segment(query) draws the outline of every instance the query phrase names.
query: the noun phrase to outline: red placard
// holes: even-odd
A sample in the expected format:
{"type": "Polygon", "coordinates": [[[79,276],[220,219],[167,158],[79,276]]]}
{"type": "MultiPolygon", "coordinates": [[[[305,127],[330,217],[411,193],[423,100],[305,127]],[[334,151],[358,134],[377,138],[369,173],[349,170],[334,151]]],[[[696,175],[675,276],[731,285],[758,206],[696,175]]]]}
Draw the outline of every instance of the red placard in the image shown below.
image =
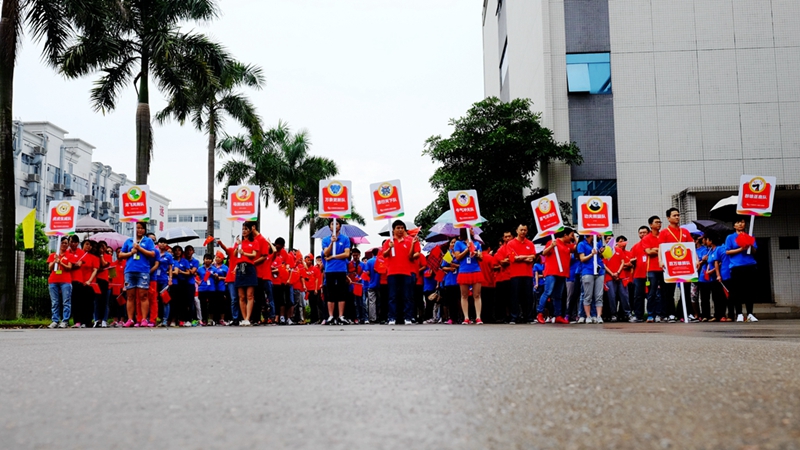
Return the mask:
{"type": "Polygon", "coordinates": [[[542,199],[534,210],[536,220],[539,230],[547,230],[558,226],[561,222],[556,205],[549,199],[545,198],[542,199]]]}
{"type": "Polygon", "coordinates": [[[398,189],[394,186],[386,183],[378,189],[373,191],[373,197],[375,208],[377,215],[382,215],[395,212],[402,208],[401,206],[398,189]]]}
{"type": "Polygon", "coordinates": [[[474,197],[466,193],[462,193],[452,199],[452,208],[455,218],[455,223],[465,223],[477,221],[479,218],[479,214],[476,206],[476,202],[474,197]]]}
{"type": "Polygon", "coordinates": [[[588,203],[581,205],[581,209],[580,211],[583,222],[583,226],[588,229],[595,228],[608,228],[611,223],[610,210],[606,204],[600,201],[599,204],[594,204],[588,203]]]}
{"type": "Polygon", "coordinates": [[[666,278],[673,278],[694,277],[696,272],[692,250],[681,244],[674,244],[664,255],[666,278]]]}
{"type": "Polygon", "coordinates": [[[145,216],[148,214],[147,201],[147,195],[146,191],[135,186],[130,189],[122,193],[122,215],[126,217],[145,216]]]}
{"type": "Polygon", "coordinates": [[[349,212],[350,211],[348,190],[346,185],[341,184],[333,183],[321,191],[322,197],[323,213],[349,212]]]}
{"type": "Polygon", "coordinates": [[[239,186],[239,188],[230,194],[231,209],[230,214],[234,216],[257,216],[257,198],[254,191],[247,186],[239,186]]]}
{"type": "Polygon", "coordinates": [[[76,224],[75,219],[76,219],[75,208],[67,200],[59,203],[52,208],[49,215],[50,222],[49,225],[49,230],[53,232],[62,232],[74,229],[76,224]]]}
{"type": "Polygon", "coordinates": [[[743,209],[757,209],[757,210],[770,208],[770,198],[772,194],[772,186],[762,178],[756,178],[750,182],[742,184],[742,194],[741,205],[743,209]]]}

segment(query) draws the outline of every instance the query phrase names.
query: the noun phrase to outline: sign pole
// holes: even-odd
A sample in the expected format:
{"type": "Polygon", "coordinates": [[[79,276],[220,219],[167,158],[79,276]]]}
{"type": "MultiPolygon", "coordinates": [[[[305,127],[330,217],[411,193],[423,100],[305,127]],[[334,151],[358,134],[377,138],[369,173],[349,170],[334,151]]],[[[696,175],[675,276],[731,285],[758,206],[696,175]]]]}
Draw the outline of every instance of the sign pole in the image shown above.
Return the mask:
{"type": "MultiPolygon", "coordinates": [[[[389,238],[392,242],[393,244],[394,238],[393,233],[392,222],[391,218],[387,218],[387,219],[389,226],[389,238]]],[[[393,245],[391,248],[391,256],[394,257],[395,255],[395,249],[393,245]]]]}
{"type": "MultiPolygon", "coordinates": [[[[336,236],[338,239],[338,233],[336,233],[337,224],[337,220],[334,216],[333,220],[332,235],[336,236]]],[[[336,246],[334,242],[332,242],[332,256],[336,256],[336,246]]]]}
{"type": "MultiPolygon", "coordinates": [[[[683,313],[684,317],[684,323],[686,324],[690,323],[689,320],[687,310],[685,294],[683,287],[683,282],[681,282],[677,283],[681,296],[683,313]]],[[[670,301],[675,301],[671,299],[670,299],[670,301]]]]}
{"type": "MultiPolygon", "coordinates": [[[[752,215],[751,216],[749,227],[749,235],[755,239],[753,234],[754,232],[754,221],[755,217],[756,216],[752,215]]],[[[752,247],[748,247],[747,252],[748,255],[752,254],[751,253],[752,247]]]]}
{"type": "MultiPolygon", "coordinates": [[[[594,271],[594,275],[598,275],[598,266],[597,255],[596,252],[593,256],[594,271]]],[[[598,246],[598,237],[600,236],[594,235],[595,242],[594,243],[594,250],[597,250],[598,246]]]]}
{"type": "MultiPolygon", "coordinates": [[[[558,265],[559,269],[559,272],[563,272],[563,265],[559,255],[557,247],[556,242],[555,234],[552,234],[551,236],[554,247],[553,247],[558,265]]],[[[595,262],[596,264],[596,259],[595,262]]]]}

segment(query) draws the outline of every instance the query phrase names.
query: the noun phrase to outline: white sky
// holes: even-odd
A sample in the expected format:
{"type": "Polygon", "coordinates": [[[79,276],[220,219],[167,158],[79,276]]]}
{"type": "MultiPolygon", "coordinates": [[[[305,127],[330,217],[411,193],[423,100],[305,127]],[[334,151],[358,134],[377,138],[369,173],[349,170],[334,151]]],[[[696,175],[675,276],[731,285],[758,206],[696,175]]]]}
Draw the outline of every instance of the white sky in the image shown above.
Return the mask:
{"type": "MultiPolygon", "coordinates": [[[[311,153],[334,159],[339,165],[340,179],[352,180],[354,205],[366,219],[372,245],[380,242],[377,232],[386,222],[373,222],[368,190],[370,183],[399,178],[403,184],[407,218],[412,218],[435,197],[427,181],[435,169],[429,157],[421,155],[426,137],[450,134],[449,119],[462,116],[471,104],[483,98],[481,2],[462,0],[407,0],[399,3],[377,0],[220,0],[221,18],[194,28],[223,43],[238,60],[262,66],[267,83],[263,90],[248,92],[267,128],[275,126],[279,119],[287,121],[294,131],[307,128],[312,142],[311,153]]],[[[93,159],[111,165],[116,172],[135,176],[135,90],[131,87],[122,92],[115,111],[105,116],[92,111],[88,95],[97,74],[78,80],[65,80],[41,62],[39,47],[26,40],[19,54],[15,77],[14,118],[26,121],[49,121],[69,131],[69,137],[82,139],[97,147],[93,159]]],[[[174,123],[154,127],[155,153],[149,181],[152,190],[172,199],[171,207],[203,207],[206,197],[206,136],[190,127],[174,123]]],[[[263,230],[269,237],[288,236],[288,218],[271,206],[263,217],[263,230]]],[[[153,114],[165,105],[160,93],[151,87],[151,110],[153,114]]],[[[308,250],[308,230],[295,232],[295,247],[308,250]]],[[[232,124],[227,131],[238,132],[232,124]]]]}

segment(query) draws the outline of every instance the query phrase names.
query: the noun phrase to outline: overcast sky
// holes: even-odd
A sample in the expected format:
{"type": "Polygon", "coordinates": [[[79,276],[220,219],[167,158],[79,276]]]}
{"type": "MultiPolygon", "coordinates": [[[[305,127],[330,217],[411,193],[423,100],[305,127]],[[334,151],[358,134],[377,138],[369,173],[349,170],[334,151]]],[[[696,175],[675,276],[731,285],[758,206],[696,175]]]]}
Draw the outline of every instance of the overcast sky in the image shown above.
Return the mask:
{"type": "MultiPolygon", "coordinates": [[[[339,178],[352,181],[355,207],[366,219],[371,244],[379,243],[378,230],[386,223],[372,221],[368,184],[393,179],[402,180],[407,216],[412,218],[435,197],[427,181],[435,169],[429,157],[421,155],[426,137],[450,134],[449,119],[462,116],[471,104],[483,98],[481,22],[481,2],[462,0],[408,0],[401,2],[366,0],[220,0],[221,17],[214,22],[194,27],[224,44],[238,60],[262,66],[267,84],[263,90],[247,92],[256,105],[266,127],[274,127],[279,119],[288,122],[293,130],[307,129],[312,141],[311,153],[334,159],[340,168],[339,178]]],[[[69,131],[68,137],[83,139],[97,147],[93,159],[111,165],[114,171],[135,176],[135,90],[131,87],[122,93],[116,111],[106,115],[92,112],[88,93],[97,75],[78,80],[66,80],[41,63],[40,48],[26,39],[19,55],[15,79],[14,118],[25,121],[48,121],[69,131]]],[[[151,189],[171,199],[173,208],[205,206],[206,195],[206,137],[192,128],[173,123],[154,127],[155,153],[149,180],[151,189]]],[[[265,234],[273,238],[288,235],[288,218],[271,206],[263,217],[265,234]]],[[[153,114],[165,105],[160,93],[151,88],[151,110],[153,114]]],[[[307,229],[296,233],[296,247],[308,250],[307,229]]],[[[238,129],[231,124],[229,133],[238,129]]]]}

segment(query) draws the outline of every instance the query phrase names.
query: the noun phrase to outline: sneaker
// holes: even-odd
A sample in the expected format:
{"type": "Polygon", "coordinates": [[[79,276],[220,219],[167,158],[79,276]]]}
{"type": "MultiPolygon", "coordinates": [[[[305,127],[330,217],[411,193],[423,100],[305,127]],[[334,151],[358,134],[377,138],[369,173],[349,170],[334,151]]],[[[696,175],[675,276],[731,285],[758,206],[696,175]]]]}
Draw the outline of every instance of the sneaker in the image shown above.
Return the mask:
{"type": "Polygon", "coordinates": [[[752,314],[748,314],[748,315],[746,319],[747,322],[758,322],[758,319],[752,314]]]}
{"type": "Polygon", "coordinates": [[[604,322],[602,318],[603,317],[598,317],[595,319],[593,319],[594,323],[601,324],[605,323],[604,322]]]}
{"type": "MultiPolygon", "coordinates": [[[[396,325],[396,321],[394,320],[390,320],[388,323],[388,325],[396,325]]],[[[452,321],[448,321],[448,323],[452,323],[452,321]]]]}
{"type": "Polygon", "coordinates": [[[483,324],[483,323],[482,319],[478,318],[477,320],[476,318],[475,324],[478,325],[483,324]]]}
{"type": "Polygon", "coordinates": [[[736,320],[736,322],[744,322],[744,316],[742,314],[738,314],[736,320]]]}
{"type": "Polygon", "coordinates": [[[661,316],[656,316],[655,319],[655,323],[663,323],[661,322],[665,320],[662,320],[661,316]]]}
{"type": "Polygon", "coordinates": [[[654,318],[651,316],[647,318],[646,323],[654,323],[654,318]]]}
{"type": "Polygon", "coordinates": [[[282,325],[286,325],[286,320],[284,316],[281,316],[279,320],[279,324],[282,325]]]}
{"type": "Polygon", "coordinates": [[[190,326],[194,327],[198,327],[196,326],[200,325],[199,321],[195,320],[191,322],[190,326]]]}
{"type": "Polygon", "coordinates": [[[240,321],[240,326],[244,327],[248,327],[252,325],[251,324],[248,320],[245,319],[240,321]]]}
{"type": "Polygon", "coordinates": [[[107,322],[105,320],[101,322],[101,328],[107,328],[108,326],[107,322]]]}
{"type": "Polygon", "coordinates": [[[404,325],[412,325],[415,323],[411,320],[405,320],[404,323],[404,325]]]}
{"type": "Polygon", "coordinates": [[[470,320],[468,319],[464,319],[464,321],[462,321],[462,325],[468,325],[470,324],[470,320]]]}
{"type": "Polygon", "coordinates": [[[192,323],[190,322],[183,322],[181,326],[184,327],[192,327],[192,323]]]}
{"type": "Polygon", "coordinates": [[[452,325],[453,323],[452,319],[450,319],[446,321],[445,324],[452,325]]]}
{"type": "Polygon", "coordinates": [[[68,328],[68,323],[66,321],[62,321],[58,326],[60,328],[68,328]]]}
{"type": "Polygon", "coordinates": [[[155,327],[156,325],[156,323],[151,321],[148,321],[147,326],[148,327],[155,327]]]}
{"type": "Polygon", "coordinates": [[[329,316],[324,322],[328,325],[333,325],[335,324],[335,320],[333,316],[329,316]]]}
{"type": "Polygon", "coordinates": [[[92,328],[99,328],[100,326],[100,321],[94,321],[93,326],[92,324],[92,328]]]}
{"type": "Polygon", "coordinates": [[[670,315],[668,318],[668,323],[675,323],[677,322],[677,318],[673,315],[670,315]]]}
{"type": "Polygon", "coordinates": [[[286,318],[285,324],[288,325],[292,325],[296,324],[290,319],[292,318],[288,318],[287,320],[286,318]]]}
{"type": "Polygon", "coordinates": [[[369,320],[366,320],[362,323],[366,325],[370,324],[370,321],[369,320]]]}
{"type": "Polygon", "coordinates": [[[692,323],[697,323],[701,321],[694,316],[693,315],[689,315],[689,322],[692,323]]]}
{"type": "Polygon", "coordinates": [[[77,322],[70,328],[81,328],[81,323],[77,322]]]}
{"type": "Polygon", "coordinates": [[[59,326],[58,322],[53,321],[47,328],[52,329],[54,329],[58,327],[59,326]]]}
{"type": "Polygon", "coordinates": [[[165,327],[167,326],[167,322],[165,321],[163,321],[156,326],[161,327],[165,327]]]}
{"type": "Polygon", "coordinates": [[[598,317],[593,316],[591,319],[587,318],[587,323],[596,324],[598,323],[598,317]]]}
{"type": "Polygon", "coordinates": [[[537,314],[536,321],[537,322],[541,324],[547,323],[549,321],[545,320],[545,319],[542,313],[538,313],[540,314],[537,314]]]}
{"type": "Polygon", "coordinates": [[[560,316],[555,318],[553,323],[560,324],[567,324],[571,323],[565,318],[560,316]]]}
{"type": "Polygon", "coordinates": [[[638,323],[643,322],[635,316],[631,316],[629,320],[630,323],[638,323]]]}
{"type": "Polygon", "coordinates": [[[510,320],[509,325],[515,325],[516,323],[515,321],[511,321],[510,320]]]}
{"type": "Polygon", "coordinates": [[[617,320],[618,320],[616,316],[612,316],[610,319],[610,322],[615,323],[613,322],[617,322],[617,320]]]}
{"type": "Polygon", "coordinates": [[[579,324],[583,324],[587,323],[586,320],[587,319],[583,317],[579,317],[579,318],[576,323],[579,324]]]}
{"type": "Polygon", "coordinates": [[[350,325],[351,323],[350,321],[343,316],[340,316],[338,320],[338,323],[341,325],[350,325]]]}
{"type": "Polygon", "coordinates": [[[129,328],[133,326],[134,326],[134,321],[131,319],[128,320],[128,321],[123,324],[124,329],[125,328],[129,328]]]}
{"type": "Polygon", "coordinates": [[[149,323],[147,319],[143,319],[139,325],[141,327],[148,327],[149,323]]]}

